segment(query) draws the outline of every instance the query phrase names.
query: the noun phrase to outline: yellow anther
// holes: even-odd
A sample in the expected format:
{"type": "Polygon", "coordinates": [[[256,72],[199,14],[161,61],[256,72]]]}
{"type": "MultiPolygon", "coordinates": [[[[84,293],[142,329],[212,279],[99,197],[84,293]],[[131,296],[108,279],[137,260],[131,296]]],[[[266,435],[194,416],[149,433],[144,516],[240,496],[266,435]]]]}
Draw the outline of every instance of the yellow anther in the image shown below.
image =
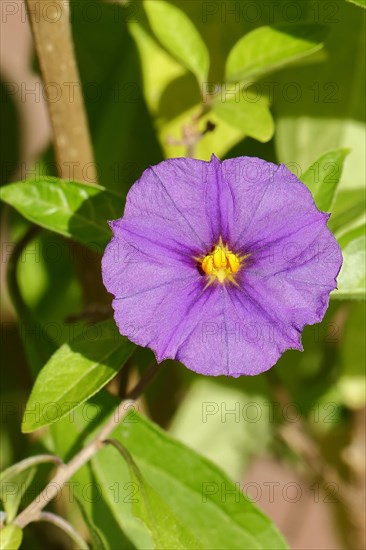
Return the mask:
{"type": "Polygon", "coordinates": [[[211,274],[214,268],[213,263],[213,259],[212,255],[208,255],[204,257],[202,261],[202,270],[207,274],[211,274]]]}
{"type": "Polygon", "coordinates": [[[227,264],[226,259],[225,251],[222,247],[221,245],[217,245],[213,253],[213,260],[215,268],[226,267],[227,264]]]}
{"type": "Polygon", "coordinates": [[[200,262],[202,270],[205,274],[209,276],[208,283],[206,284],[210,284],[216,280],[220,283],[222,283],[227,279],[232,283],[237,284],[234,276],[240,269],[244,260],[246,259],[248,255],[240,256],[234,253],[225,245],[220,237],[218,244],[213,249],[213,250],[202,259],[196,258],[196,260],[200,262]]]}
{"type": "Polygon", "coordinates": [[[240,261],[237,255],[233,253],[229,252],[226,255],[227,260],[232,273],[236,273],[239,270],[240,266],[240,261]]]}

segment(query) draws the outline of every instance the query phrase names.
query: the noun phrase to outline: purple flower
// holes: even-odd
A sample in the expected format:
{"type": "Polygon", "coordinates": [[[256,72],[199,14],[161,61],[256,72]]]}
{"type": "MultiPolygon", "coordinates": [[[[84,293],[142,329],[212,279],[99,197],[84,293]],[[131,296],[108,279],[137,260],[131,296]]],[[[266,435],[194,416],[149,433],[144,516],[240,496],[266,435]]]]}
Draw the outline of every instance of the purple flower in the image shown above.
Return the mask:
{"type": "Polygon", "coordinates": [[[159,362],[167,358],[177,359],[194,371],[208,375],[256,375],[272,367],[284,351],[290,348],[302,350],[301,333],[305,325],[321,322],[328,305],[330,292],[336,287],[336,278],[342,263],[340,247],[326,225],[329,215],[318,210],[308,189],[283,165],[278,166],[257,158],[243,157],[221,161],[213,155],[210,162],[184,158],[170,159],[147,169],[129,191],[123,218],[110,222],[114,235],[105,252],[103,260],[103,279],[106,287],[115,297],[113,303],[115,319],[121,333],[137,344],[149,347],[154,351],[159,362]]]}

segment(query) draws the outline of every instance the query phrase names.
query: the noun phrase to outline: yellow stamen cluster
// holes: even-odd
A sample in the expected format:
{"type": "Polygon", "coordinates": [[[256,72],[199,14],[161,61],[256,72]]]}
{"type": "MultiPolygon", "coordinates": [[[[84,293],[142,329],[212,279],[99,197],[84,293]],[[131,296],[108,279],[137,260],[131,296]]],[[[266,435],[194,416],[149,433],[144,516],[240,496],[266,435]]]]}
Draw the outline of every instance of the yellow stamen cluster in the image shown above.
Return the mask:
{"type": "Polygon", "coordinates": [[[221,283],[228,279],[230,281],[235,283],[234,275],[239,271],[242,261],[245,257],[240,257],[229,249],[222,241],[220,236],[219,243],[214,248],[212,252],[211,252],[199,260],[203,272],[210,277],[209,282],[210,283],[217,279],[221,283]]]}

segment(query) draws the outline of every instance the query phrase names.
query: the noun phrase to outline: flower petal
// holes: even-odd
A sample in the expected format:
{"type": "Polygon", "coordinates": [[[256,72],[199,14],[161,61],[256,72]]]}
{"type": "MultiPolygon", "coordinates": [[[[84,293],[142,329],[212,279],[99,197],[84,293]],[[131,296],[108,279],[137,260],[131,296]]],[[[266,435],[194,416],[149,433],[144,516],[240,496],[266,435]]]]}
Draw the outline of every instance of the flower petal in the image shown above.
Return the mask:
{"type": "Polygon", "coordinates": [[[327,227],[325,218],[309,224],[300,230],[294,231],[288,235],[253,253],[251,264],[240,273],[240,285],[245,289],[270,311],[275,311],[277,316],[284,322],[295,326],[299,331],[303,331],[304,326],[320,322],[324,315],[329,303],[329,293],[336,288],[336,279],[342,263],[342,255],[339,245],[327,227]]]}
{"type": "Polygon", "coordinates": [[[303,183],[283,165],[276,165],[257,158],[245,157],[226,160],[222,163],[222,178],[230,188],[234,201],[234,205],[230,227],[230,243],[233,248],[243,248],[247,250],[252,250],[264,244],[281,238],[291,231],[297,231],[311,223],[325,218],[325,214],[318,211],[313,200],[311,193],[303,183]]]}
{"type": "Polygon", "coordinates": [[[148,234],[161,240],[161,235],[170,230],[179,235],[181,243],[188,243],[191,247],[202,250],[206,250],[212,246],[213,235],[217,234],[217,220],[215,215],[211,215],[211,211],[207,212],[207,185],[211,188],[211,182],[216,179],[215,168],[209,169],[210,163],[192,159],[179,158],[168,160],[146,170],[128,193],[124,216],[124,220],[131,222],[144,220],[145,225],[151,224],[151,229],[148,234]]]}
{"type": "Polygon", "coordinates": [[[121,296],[114,299],[113,304],[116,322],[121,332],[139,345],[150,347],[155,353],[158,361],[170,358],[178,359],[193,371],[211,376],[224,375],[234,376],[258,374],[272,367],[285,349],[292,348],[302,349],[299,340],[299,333],[296,328],[264,310],[249,294],[233,286],[228,287],[216,284],[204,289],[204,281],[195,274],[187,273],[179,279],[166,272],[166,278],[162,281],[160,271],[156,279],[152,271],[145,280],[145,285],[141,285],[140,280],[134,283],[133,278],[127,277],[128,289],[120,286],[121,296]]]}
{"type": "Polygon", "coordinates": [[[271,368],[285,350],[290,348],[301,349],[300,339],[298,331],[293,327],[285,325],[282,321],[267,313],[250,295],[235,287],[217,286],[210,292],[210,297],[200,310],[200,320],[180,345],[177,352],[177,358],[193,371],[208,375],[223,375],[237,377],[243,375],[257,375],[271,368]]]}
{"type": "Polygon", "coordinates": [[[108,245],[105,251],[102,261],[102,272],[104,284],[109,292],[113,294],[116,298],[123,298],[131,296],[136,296],[152,288],[170,284],[176,280],[180,280],[194,277],[196,279],[198,275],[197,269],[193,262],[188,262],[180,261],[173,256],[167,259],[167,255],[160,257],[160,261],[155,259],[158,255],[153,244],[150,245],[151,254],[125,240],[120,236],[114,237],[108,245]]]}
{"type": "Polygon", "coordinates": [[[205,302],[209,297],[209,293],[202,293],[203,286],[196,274],[186,275],[179,278],[175,277],[163,280],[156,279],[145,285],[145,289],[141,289],[133,294],[126,293],[114,299],[113,306],[115,313],[115,319],[121,333],[138,345],[151,347],[159,362],[167,358],[176,358],[178,348],[185,336],[185,332],[191,324],[197,323],[200,318],[199,314],[194,315],[193,310],[204,306],[205,302]]]}
{"type": "Polygon", "coordinates": [[[159,264],[170,265],[175,266],[178,271],[181,263],[192,266],[196,264],[194,257],[201,253],[200,249],[186,243],[179,232],[172,227],[163,227],[160,222],[156,223],[152,220],[129,220],[121,219],[110,223],[114,234],[115,242],[114,246],[128,250],[130,259],[134,257],[136,261],[137,254],[152,262],[159,264]]]}

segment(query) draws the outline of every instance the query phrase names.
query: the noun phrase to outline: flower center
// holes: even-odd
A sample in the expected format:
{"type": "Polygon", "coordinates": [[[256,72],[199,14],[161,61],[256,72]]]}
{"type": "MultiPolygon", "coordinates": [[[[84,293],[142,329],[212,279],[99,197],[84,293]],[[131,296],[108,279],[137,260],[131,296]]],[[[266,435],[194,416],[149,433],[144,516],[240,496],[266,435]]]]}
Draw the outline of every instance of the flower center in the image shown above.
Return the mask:
{"type": "Polygon", "coordinates": [[[234,276],[239,270],[242,264],[242,260],[247,256],[241,257],[234,253],[222,242],[222,238],[220,237],[219,241],[210,253],[199,260],[202,271],[210,277],[209,283],[210,283],[217,279],[221,284],[226,280],[233,282],[235,282],[234,276]]]}

